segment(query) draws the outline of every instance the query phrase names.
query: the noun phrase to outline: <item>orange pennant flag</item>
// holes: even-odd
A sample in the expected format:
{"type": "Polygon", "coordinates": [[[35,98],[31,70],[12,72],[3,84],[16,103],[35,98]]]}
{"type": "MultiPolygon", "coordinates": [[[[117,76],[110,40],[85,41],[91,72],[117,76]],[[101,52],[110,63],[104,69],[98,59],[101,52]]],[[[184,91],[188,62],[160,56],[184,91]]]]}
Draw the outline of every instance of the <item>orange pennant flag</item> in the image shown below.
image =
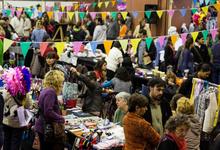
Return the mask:
{"type": "Polygon", "coordinates": [[[176,42],[178,38],[178,36],[176,35],[172,35],[171,38],[172,43],[174,46],[176,42]]]}
{"type": "Polygon", "coordinates": [[[47,14],[50,20],[51,19],[53,18],[53,13],[54,12],[50,11],[48,12],[47,13],[47,14]]]}
{"type": "Polygon", "coordinates": [[[74,6],[74,10],[77,10],[79,8],[79,4],[75,4],[74,6]]]}
{"type": "Polygon", "coordinates": [[[115,6],[116,2],[116,0],[113,0],[112,2],[112,6],[115,6]]]}
{"type": "Polygon", "coordinates": [[[105,20],[106,20],[107,14],[107,12],[101,12],[102,19],[105,20]]]}
{"type": "Polygon", "coordinates": [[[106,54],[108,55],[112,45],[113,41],[109,40],[105,40],[107,41],[104,41],[104,46],[106,54]]]}
{"type": "Polygon", "coordinates": [[[220,3],[216,3],[218,4],[214,4],[214,8],[215,7],[217,11],[220,11],[220,3]]]}

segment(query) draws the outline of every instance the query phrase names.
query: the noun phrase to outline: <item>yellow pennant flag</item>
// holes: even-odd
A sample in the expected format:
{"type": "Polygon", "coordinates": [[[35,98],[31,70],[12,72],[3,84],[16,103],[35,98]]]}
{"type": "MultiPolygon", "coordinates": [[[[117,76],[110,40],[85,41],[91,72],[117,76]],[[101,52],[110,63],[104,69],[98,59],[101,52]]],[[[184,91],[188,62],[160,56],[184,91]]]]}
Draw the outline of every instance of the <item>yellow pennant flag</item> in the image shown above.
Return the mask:
{"type": "Polygon", "coordinates": [[[220,3],[216,3],[218,4],[214,4],[214,8],[215,7],[217,11],[220,11],[220,3]]]}
{"type": "Polygon", "coordinates": [[[194,43],[197,37],[199,32],[192,32],[191,34],[194,41],[194,43]]]}
{"type": "Polygon", "coordinates": [[[128,42],[128,40],[119,40],[120,43],[124,52],[127,50],[128,42]]]}
{"type": "Polygon", "coordinates": [[[142,39],[131,39],[131,42],[132,48],[134,52],[134,54],[136,54],[138,45],[141,40],[142,39]]]}
{"type": "Polygon", "coordinates": [[[63,52],[63,51],[65,47],[65,42],[55,42],[55,46],[57,49],[57,53],[59,57],[60,57],[63,52]]]}
{"type": "Polygon", "coordinates": [[[107,12],[101,12],[102,19],[105,20],[106,20],[107,14],[107,12]]]}
{"type": "Polygon", "coordinates": [[[74,6],[74,10],[77,10],[79,8],[79,4],[75,4],[74,6]]]}
{"type": "Polygon", "coordinates": [[[109,1],[106,1],[105,4],[106,9],[107,8],[109,4],[109,1]]]}
{"type": "Polygon", "coordinates": [[[121,14],[124,20],[126,19],[128,12],[121,12],[121,14]]]}
{"type": "Polygon", "coordinates": [[[158,10],[160,11],[156,11],[159,18],[161,18],[163,14],[163,10],[158,10]]]}
{"type": "Polygon", "coordinates": [[[112,6],[115,6],[116,2],[116,0],[113,0],[112,2],[112,6]]]}
{"type": "Polygon", "coordinates": [[[98,6],[100,9],[101,7],[103,3],[104,2],[100,2],[99,1],[98,6]]]}
{"type": "Polygon", "coordinates": [[[51,18],[52,20],[53,14],[53,13],[54,12],[50,11],[48,12],[47,13],[47,14],[50,20],[51,18]]]}
{"type": "Polygon", "coordinates": [[[3,46],[4,44],[3,49],[3,53],[5,53],[14,42],[15,41],[13,41],[9,39],[4,38],[4,39],[3,43],[4,41],[3,46]]]}
{"type": "Polygon", "coordinates": [[[23,8],[17,8],[18,11],[23,11],[23,8]]]}
{"type": "Polygon", "coordinates": [[[67,12],[67,14],[70,20],[73,18],[74,12],[67,12]]]}
{"type": "Polygon", "coordinates": [[[61,6],[62,13],[64,11],[65,7],[66,6],[61,6]]]}
{"type": "Polygon", "coordinates": [[[206,7],[202,7],[202,11],[207,15],[208,11],[208,6],[204,6],[206,7]]]}
{"type": "Polygon", "coordinates": [[[107,40],[103,42],[106,54],[108,55],[112,45],[113,41],[109,40],[107,40]]]}
{"type": "Polygon", "coordinates": [[[172,35],[171,38],[172,43],[174,46],[178,38],[178,35],[172,35]]]}

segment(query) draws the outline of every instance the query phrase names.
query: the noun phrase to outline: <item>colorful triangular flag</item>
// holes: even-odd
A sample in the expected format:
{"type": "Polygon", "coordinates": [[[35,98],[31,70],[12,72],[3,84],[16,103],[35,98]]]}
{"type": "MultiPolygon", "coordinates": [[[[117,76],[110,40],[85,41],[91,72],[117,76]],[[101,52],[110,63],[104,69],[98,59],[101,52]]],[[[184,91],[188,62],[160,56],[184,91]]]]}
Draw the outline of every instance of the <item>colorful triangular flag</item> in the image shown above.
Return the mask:
{"type": "Polygon", "coordinates": [[[187,36],[187,33],[182,33],[181,35],[182,43],[185,44],[187,36]]]}
{"type": "Polygon", "coordinates": [[[44,42],[40,43],[40,52],[41,56],[45,56],[47,48],[49,43],[47,42],[44,42]]]}
{"type": "Polygon", "coordinates": [[[141,40],[142,39],[131,39],[131,42],[132,48],[134,52],[134,54],[136,54],[138,45],[141,40]]]}
{"type": "Polygon", "coordinates": [[[96,52],[97,46],[98,45],[97,41],[93,41],[89,43],[91,44],[90,45],[93,52],[94,54],[96,52]]]}
{"type": "Polygon", "coordinates": [[[25,58],[30,47],[31,43],[32,42],[21,42],[20,45],[22,53],[24,57],[25,58]]]}
{"type": "Polygon", "coordinates": [[[136,18],[138,17],[139,13],[137,11],[133,11],[132,14],[133,17],[136,18]]]}
{"type": "Polygon", "coordinates": [[[91,12],[89,13],[92,19],[95,20],[96,16],[96,12],[91,12]]]}
{"type": "Polygon", "coordinates": [[[174,10],[169,10],[167,11],[169,16],[172,17],[174,14],[174,10]]]}
{"type": "Polygon", "coordinates": [[[115,6],[116,2],[116,0],[112,0],[112,6],[115,6]]]}
{"type": "Polygon", "coordinates": [[[74,12],[67,12],[67,14],[70,20],[73,18],[74,12]]]}
{"type": "Polygon", "coordinates": [[[77,53],[79,52],[82,45],[82,42],[77,41],[79,42],[74,42],[72,43],[73,47],[73,52],[74,50],[75,54],[79,54],[77,53]]]}
{"type": "Polygon", "coordinates": [[[192,37],[194,41],[194,43],[197,37],[199,32],[191,32],[192,37]]]}
{"type": "Polygon", "coordinates": [[[158,41],[160,45],[161,49],[162,48],[164,44],[165,36],[160,36],[158,39],[158,41]]]}
{"type": "Polygon", "coordinates": [[[117,14],[117,12],[111,12],[111,17],[115,20],[116,20],[117,14]]]}
{"type": "Polygon", "coordinates": [[[215,41],[216,41],[216,35],[218,34],[217,29],[213,29],[211,30],[212,40],[215,41]]]}
{"type": "Polygon", "coordinates": [[[53,18],[53,13],[54,12],[50,11],[48,12],[47,13],[47,14],[50,20],[51,19],[53,18]]]}
{"type": "Polygon", "coordinates": [[[0,64],[2,67],[3,63],[3,43],[1,39],[0,41],[0,64]]]}
{"type": "Polygon", "coordinates": [[[98,7],[101,8],[103,3],[104,2],[98,2],[98,7]]]}
{"type": "Polygon", "coordinates": [[[151,11],[145,11],[145,15],[146,15],[149,20],[151,16],[151,11]]]}
{"type": "Polygon", "coordinates": [[[187,9],[183,8],[181,10],[180,8],[181,15],[184,16],[186,15],[186,10],[187,9]]]}
{"type": "Polygon", "coordinates": [[[192,14],[194,14],[198,11],[197,8],[192,8],[191,12],[192,10],[192,14]]]}
{"type": "Polygon", "coordinates": [[[61,6],[61,11],[63,12],[65,10],[65,6],[61,6]]]}
{"type": "Polygon", "coordinates": [[[103,42],[106,54],[108,55],[112,45],[113,41],[109,40],[106,40],[103,42]]]}
{"type": "Polygon", "coordinates": [[[63,15],[63,12],[58,12],[58,20],[60,21],[63,15]]]}
{"type": "Polygon", "coordinates": [[[85,16],[85,12],[79,12],[80,19],[83,20],[85,16]]]}
{"type": "Polygon", "coordinates": [[[65,42],[55,42],[55,46],[57,49],[57,53],[59,57],[60,57],[63,52],[63,51],[65,47],[65,42]]]}
{"type": "Polygon", "coordinates": [[[128,42],[128,40],[119,40],[120,43],[124,52],[127,50],[128,42]]]}
{"type": "Polygon", "coordinates": [[[146,40],[146,44],[149,51],[152,41],[153,41],[153,38],[151,37],[149,37],[144,40],[146,40]]]}
{"type": "Polygon", "coordinates": [[[206,31],[205,29],[204,31],[202,31],[203,36],[205,43],[207,41],[208,33],[207,29],[206,31]]]}
{"type": "Polygon", "coordinates": [[[158,10],[160,11],[156,11],[157,14],[159,18],[161,18],[163,14],[163,10],[158,10]]]}
{"type": "Polygon", "coordinates": [[[177,35],[172,35],[171,37],[171,41],[174,46],[176,42],[178,38],[178,36],[177,35]]]}
{"type": "Polygon", "coordinates": [[[101,12],[102,19],[105,20],[106,20],[107,14],[107,12],[101,12]]]}
{"type": "Polygon", "coordinates": [[[202,7],[202,11],[207,15],[208,11],[208,6],[204,6],[206,7],[202,7]]]}
{"type": "Polygon", "coordinates": [[[96,2],[93,2],[92,5],[93,8],[95,8],[97,4],[96,2]]]}
{"type": "Polygon", "coordinates": [[[11,10],[10,9],[6,9],[6,15],[9,17],[11,14],[11,10]]]}
{"type": "Polygon", "coordinates": [[[13,41],[9,39],[4,38],[3,47],[3,53],[5,53],[14,42],[15,41],[13,41]]]}
{"type": "Polygon", "coordinates": [[[121,12],[121,14],[124,20],[126,20],[126,19],[128,12],[121,12]]]}
{"type": "Polygon", "coordinates": [[[205,0],[205,4],[208,5],[210,1],[211,0],[205,0]]]}
{"type": "Polygon", "coordinates": [[[220,3],[216,3],[218,4],[214,4],[214,8],[215,7],[217,11],[220,11],[220,3]]]}
{"type": "Polygon", "coordinates": [[[106,1],[105,4],[106,9],[107,8],[109,4],[109,1],[106,1]]]}

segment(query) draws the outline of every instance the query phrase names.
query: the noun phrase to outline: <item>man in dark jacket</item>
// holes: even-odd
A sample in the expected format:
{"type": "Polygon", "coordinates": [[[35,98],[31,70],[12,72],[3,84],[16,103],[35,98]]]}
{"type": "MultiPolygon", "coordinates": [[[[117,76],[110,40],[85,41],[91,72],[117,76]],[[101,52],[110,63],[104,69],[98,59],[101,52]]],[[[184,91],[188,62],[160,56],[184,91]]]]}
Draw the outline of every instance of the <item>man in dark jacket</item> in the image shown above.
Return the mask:
{"type": "Polygon", "coordinates": [[[193,78],[198,78],[203,80],[207,80],[210,81],[211,68],[209,64],[201,64],[198,68],[198,69],[197,73],[193,76],[190,77],[183,82],[179,90],[179,93],[183,95],[188,98],[190,98],[191,93],[192,89],[193,82],[193,78]]]}
{"type": "Polygon", "coordinates": [[[162,98],[164,89],[165,87],[165,83],[162,79],[158,78],[154,78],[150,80],[148,84],[150,90],[149,93],[148,97],[150,101],[148,107],[148,108],[144,116],[144,117],[148,122],[152,124],[153,128],[161,135],[163,135],[164,131],[164,127],[166,122],[172,114],[170,106],[168,102],[162,98]]]}
{"type": "Polygon", "coordinates": [[[0,94],[0,150],[2,148],[4,140],[3,133],[3,124],[2,126],[3,116],[4,102],[3,96],[0,94]]]}

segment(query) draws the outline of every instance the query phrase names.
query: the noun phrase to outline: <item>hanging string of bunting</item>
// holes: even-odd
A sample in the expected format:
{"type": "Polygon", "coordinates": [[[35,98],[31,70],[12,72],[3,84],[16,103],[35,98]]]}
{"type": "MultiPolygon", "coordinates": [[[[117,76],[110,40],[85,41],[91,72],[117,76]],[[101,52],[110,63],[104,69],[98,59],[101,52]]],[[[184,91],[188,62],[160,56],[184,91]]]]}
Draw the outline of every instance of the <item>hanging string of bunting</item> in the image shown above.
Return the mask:
{"type": "MultiPolygon", "coordinates": [[[[25,58],[32,43],[39,43],[40,45],[40,52],[42,56],[45,54],[49,43],[53,43],[56,48],[57,48],[58,56],[60,57],[67,44],[73,47],[73,51],[76,55],[79,52],[83,43],[87,42],[91,45],[91,49],[95,54],[97,47],[97,45],[100,44],[100,41],[82,41],[68,42],[70,43],[64,42],[20,42],[9,40],[11,39],[4,38],[4,40],[0,42],[0,51],[0,55],[2,55],[11,47],[13,43],[20,44],[21,50],[22,53],[25,58]]],[[[136,53],[138,45],[141,40],[145,40],[146,42],[147,48],[149,49],[153,41],[156,40],[158,41],[161,47],[165,44],[166,38],[171,37],[171,40],[174,45],[180,37],[182,39],[182,43],[184,44],[188,33],[182,33],[184,34],[166,35],[154,37],[148,37],[145,39],[138,38],[134,39],[111,40],[106,40],[101,42],[105,45],[104,46],[106,54],[108,54],[111,48],[114,41],[119,41],[121,45],[123,50],[126,51],[128,43],[130,42],[131,43],[134,54],[136,53]]],[[[203,36],[205,41],[206,41],[209,34],[209,32],[214,42],[218,33],[218,29],[213,29],[209,31],[205,30],[196,32],[192,32],[190,33],[194,41],[195,41],[199,33],[201,32],[203,36]]]]}
{"type": "MultiPolygon", "coordinates": [[[[64,14],[68,14],[66,15],[70,18],[68,19],[72,19],[74,15],[75,15],[79,16],[82,21],[85,17],[87,13],[88,14],[93,18],[91,19],[95,19],[97,14],[100,14],[103,20],[105,20],[107,16],[108,15],[109,15],[114,19],[116,19],[118,13],[120,13],[125,20],[128,14],[128,12],[127,11],[117,12],[116,11],[110,12],[85,12],[73,11],[75,12],[69,11],[65,12],[59,11],[47,11],[47,14],[50,19],[54,18],[55,15],[58,15],[58,19],[60,20],[64,14]]],[[[138,17],[139,15],[139,13],[144,13],[147,18],[151,18],[152,13],[154,12],[159,16],[157,17],[162,18],[163,14],[166,13],[171,17],[175,14],[173,13],[182,13],[180,14],[184,17],[186,15],[187,11],[191,11],[193,15],[194,14],[199,11],[199,8],[183,8],[179,9],[163,10],[158,10],[140,11],[132,11],[130,12],[134,18],[134,19],[138,17]]],[[[44,12],[35,9],[31,9],[25,8],[24,10],[32,19],[34,14],[34,17],[41,17],[43,13],[44,12]]],[[[14,12],[16,11],[17,15],[20,16],[22,12],[22,8],[20,11],[20,9],[14,10],[16,9],[12,8],[10,9],[6,9],[2,10],[3,15],[9,16],[13,16],[14,12]]],[[[220,12],[220,3],[217,3],[215,4],[202,7],[201,8],[205,15],[207,15],[209,7],[212,6],[214,6],[218,12],[219,10],[220,12]]]]}

